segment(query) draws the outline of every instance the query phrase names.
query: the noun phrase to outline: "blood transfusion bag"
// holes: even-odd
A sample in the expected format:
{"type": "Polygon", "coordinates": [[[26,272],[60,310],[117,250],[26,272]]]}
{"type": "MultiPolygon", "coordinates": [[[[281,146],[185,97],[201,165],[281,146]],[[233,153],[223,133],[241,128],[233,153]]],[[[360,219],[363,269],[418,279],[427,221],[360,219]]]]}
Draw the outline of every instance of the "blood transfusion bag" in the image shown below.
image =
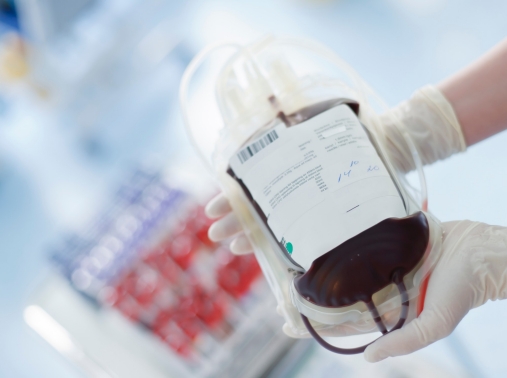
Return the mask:
{"type": "Polygon", "coordinates": [[[286,322],[295,334],[302,335],[309,333],[326,348],[335,352],[349,354],[363,352],[366,346],[350,349],[335,348],[318,335],[319,330],[330,330],[338,325],[347,325],[361,332],[378,330],[385,334],[402,326],[406,319],[409,306],[415,306],[431,269],[439,255],[441,244],[441,230],[438,221],[428,213],[424,177],[416,149],[406,133],[406,142],[413,153],[414,165],[418,167],[420,190],[408,184],[404,175],[390,162],[378,116],[372,105],[385,109],[381,102],[355,72],[325,47],[310,41],[268,37],[254,44],[246,46],[230,44],[212,46],[194,59],[185,73],[180,90],[181,105],[189,136],[222,188],[254,248],[255,254],[276,297],[286,322]],[[207,132],[205,123],[194,126],[187,102],[189,81],[208,54],[221,47],[232,47],[237,51],[223,65],[214,80],[217,105],[224,125],[215,138],[213,152],[207,157],[204,147],[197,142],[199,133],[207,132]],[[397,313],[395,321],[382,319],[388,314],[397,313]]]}

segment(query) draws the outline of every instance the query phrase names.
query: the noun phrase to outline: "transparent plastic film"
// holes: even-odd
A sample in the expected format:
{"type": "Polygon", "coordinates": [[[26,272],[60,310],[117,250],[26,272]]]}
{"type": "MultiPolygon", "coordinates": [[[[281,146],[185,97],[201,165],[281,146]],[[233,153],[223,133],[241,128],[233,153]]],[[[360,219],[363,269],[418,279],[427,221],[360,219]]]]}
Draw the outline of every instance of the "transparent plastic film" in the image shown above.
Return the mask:
{"type": "MultiPolygon", "coordinates": [[[[395,164],[391,154],[396,147],[389,143],[379,113],[392,117],[386,105],[356,73],[332,51],[312,40],[267,37],[248,46],[229,44],[211,46],[193,60],[182,79],[180,100],[187,132],[195,148],[218,181],[254,249],[255,254],[277,300],[279,309],[293,333],[303,336],[309,333],[324,345],[317,332],[323,331],[327,335],[347,327],[357,333],[380,331],[384,334],[401,327],[415,304],[440,253],[441,229],[437,220],[428,212],[426,183],[417,149],[399,120],[392,120],[412,155],[404,156],[417,171],[418,185],[410,185],[402,168],[395,164]],[[197,135],[207,124],[192,124],[188,105],[190,80],[207,56],[223,46],[236,50],[211,80],[215,85],[215,96],[203,100],[216,103],[223,127],[216,135],[213,153],[205,153],[197,135]],[[340,279],[320,288],[310,283],[316,276],[328,277],[334,274],[340,279]],[[391,235],[389,250],[376,247],[378,235],[391,235]],[[354,268],[359,274],[383,279],[355,281],[346,273],[354,268]],[[379,256],[378,264],[370,267],[366,262],[379,256]],[[343,263],[345,254],[350,254],[350,265],[343,263]],[[332,291],[330,287],[340,287],[342,291],[332,291]],[[363,288],[355,291],[346,287],[363,288]]],[[[338,353],[353,353],[339,349],[328,348],[338,353]]],[[[425,299],[418,298],[420,311],[425,299]]],[[[365,346],[352,351],[359,354],[365,346]]]]}

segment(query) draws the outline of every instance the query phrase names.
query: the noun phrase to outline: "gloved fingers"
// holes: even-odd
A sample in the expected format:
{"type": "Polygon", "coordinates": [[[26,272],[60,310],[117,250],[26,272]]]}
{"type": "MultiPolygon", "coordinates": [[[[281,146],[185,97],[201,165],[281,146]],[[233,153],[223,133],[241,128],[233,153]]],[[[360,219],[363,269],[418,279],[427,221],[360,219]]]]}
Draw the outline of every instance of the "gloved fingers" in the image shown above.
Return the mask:
{"type": "Polygon", "coordinates": [[[458,284],[462,281],[456,277],[449,277],[437,267],[431,277],[425,301],[425,307],[419,317],[413,320],[402,328],[382,337],[367,348],[364,354],[366,360],[370,362],[377,362],[386,358],[408,354],[423,348],[449,335],[469,310],[469,306],[466,291],[458,284]]]}
{"type": "Polygon", "coordinates": [[[229,202],[222,192],[209,201],[205,208],[205,212],[206,216],[212,219],[219,218],[231,212],[232,210],[229,202]]]}
{"type": "Polygon", "coordinates": [[[300,338],[310,338],[311,336],[309,333],[302,335],[297,334],[293,332],[290,326],[286,323],[284,323],[282,327],[282,329],[286,336],[293,338],[299,339],[300,338]]]}
{"type": "MultiPolygon", "coordinates": [[[[210,200],[205,209],[205,213],[210,219],[223,217],[221,219],[213,223],[208,232],[208,235],[211,240],[216,242],[227,239],[241,232],[242,228],[240,223],[236,216],[232,213],[232,209],[229,202],[222,192],[220,193],[211,200],[210,200]]],[[[230,243],[230,249],[234,254],[239,255],[245,254],[253,252],[253,248],[249,241],[244,234],[241,234],[230,243]]]]}
{"type": "Polygon", "coordinates": [[[382,337],[366,349],[364,353],[365,359],[369,362],[377,362],[386,358],[408,354],[427,346],[432,343],[448,335],[453,330],[445,326],[443,321],[442,314],[437,311],[424,310],[419,317],[401,329],[382,337]]]}
{"type": "Polygon", "coordinates": [[[212,224],[208,231],[208,236],[212,241],[217,242],[222,241],[231,237],[241,232],[242,230],[241,224],[235,214],[231,212],[226,215],[222,218],[212,224]]]}
{"type": "Polygon", "coordinates": [[[376,362],[388,357],[409,354],[449,335],[468,312],[469,310],[485,303],[488,299],[505,298],[505,282],[504,278],[506,257],[505,246],[507,238],[504,233],[504,229],[500,227],[495,228],[477,222],[465,221],[444,223],[443,251],[430,277],[424,305],[424,309],[419,317],[400,329],[382,337],[366,349],[364,356],[367,361],[376,362]]]}
{"type": "Polygon", "coordinates": [[[238,237],[233,240],[230,244],[230,248],[231,252],[237,255],[241,255],[248,254],[253,252],[253,248],[251,244],[247,238],[244,234],[240,234],[238,237]]]}

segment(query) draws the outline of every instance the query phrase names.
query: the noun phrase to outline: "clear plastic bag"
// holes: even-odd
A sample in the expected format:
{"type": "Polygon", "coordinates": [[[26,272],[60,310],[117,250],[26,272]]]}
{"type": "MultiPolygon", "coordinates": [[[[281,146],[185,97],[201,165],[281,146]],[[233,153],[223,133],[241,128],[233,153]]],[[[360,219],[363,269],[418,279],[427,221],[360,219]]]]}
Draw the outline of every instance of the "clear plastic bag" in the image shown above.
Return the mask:
{"type": "MultiPolygon", "coordinates": [[[[287,323],[295,334],[304,335],[309,333],[302,320],[301,313],[310,318],[313,328],[330,330],[337,325],[346,324],[360,332],[376,331],[375,323],[365,303],[361,301],[350,305],[331,308],[316,305],[302,298],[294,287],[294,278],[308,271],[308,263],[304,267],[293,259],[292,244],[288,247],[286,242],[267,221],[271,214],[267,209],[281,203],[272,197],[262,200],[258,194],[261,189],[252,189],[255,181],[250,177],[250,187],[234,173],[234,163],[238,167],[263,150],[267,150],[275,136],[286,144],[294,144],[299,136],[293,132],[284,139],[276,133],[300,124],[312,129],[315,138],[321,141],[343,129],[352,132],[346,143],[363,143],[365,148],[375,149],[376,155],[369,152],[362,154],[377,164],[364,165],[370,170],[379,169],[388,180],[390,191],[395,186],[406,217],[422,211],[428,223],[429,237],[424,256],[414,268],[402,277],[411,306],[417,296],[420,312],[424,299],[425,282],[440,253],[442,233],[439,222],[427,210],[426,182],[417,150],[399,122],[396,123],[411,151],[419,179],[418,189],[408,183],[405,174],[391,163],[379,117],[387,108],[379,98],[350,67],[331,51],[318,43],[302,39],[268,37],[247,47],[236,44],[220,44],[209,47],[194,59],[185,72],[180,90],[180,100],[188,134],[195,148],[218,181],[242,225],[246,235],[254,247],[255,254],[277,300],[280,309],[287,323]],[[231,47],[236,51],[226,62],[217,65],[220,69],[218,75],[209,78],[215,89],[217,107],[224,126],[204,142],[198,136],[205,132],[210,135],[207,123],[192,123],[192,114],[201,110],[189,108],[188,86],[192,77],[209,54],[222,47],[231,47]],[[344,113],[340,122],[330,126],[325,121],[344,113]],[[358,122],[353,127],[350,122],[358,122]]],[[[397,287],[392,283],[377,292],[371,297],[380,316],[400,312],[402,303],[397,287]]],[[[322,191],[336,189],[336,182],[325,188],[318,177],[311,176],[322,191]]],[[[399,214],[399,204],[388,204],[386,213],[399,214]]],[[[272,174],[270,165],[277,165],[280,160],[272,158],[264,169],[272,174]]],[[[212,102],[211,98],[204,100],[202,95],[194,94],[199,106],[204,101],[212,102]]],[[[329,147],[328,152],[341,147],[340,138],[334,138],[337,147],[329,147]]],[[[375,190],[380,181],[372,181],[368,193],[375,190]]],[[[281,194],[284,199],[294,192],[286,188],[281,194]]],[[[349,159],[345,162],[354,168],[358,161],[349,159]]],[[[377,223],[379,219],[369,217],[370,225],[377,223]]],[[[366,220],[357,227],[368,228],[366,220]]],[[[264,186],[266,194],[272,186],[264,186]]],[[[358,235],[356,230],[347,235],[358,235]]],[[[300,148],[304,156],[304,145],[300,148]]]]}

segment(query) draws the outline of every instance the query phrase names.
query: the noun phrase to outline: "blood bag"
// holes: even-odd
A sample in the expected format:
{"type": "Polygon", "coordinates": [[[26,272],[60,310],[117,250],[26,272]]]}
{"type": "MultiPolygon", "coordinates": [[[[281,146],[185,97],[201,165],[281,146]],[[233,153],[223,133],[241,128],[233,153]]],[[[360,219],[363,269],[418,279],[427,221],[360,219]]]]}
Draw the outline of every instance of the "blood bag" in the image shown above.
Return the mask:
{"type": "Polygon", "coordinates": [[[428,212],[424,176],[416,148],[399,123],[397,125],[412,153],[419,180],[418,188],[391,162],[378,114],[386,109],[382,102],[355,72],[332,52],[318,43],[299,39],[267,37],[250,45],[227,44],[211,46],[193,60],[185,73],[180,90],[180,99],[188,133],[197,151],[218,181],[242,225],[288,325],[294,333],[303,336],[309,333],[329,350],[348,354],[362,352],[366,346],[350,349],[334,348],[319,336],[319,330],[332,331],[333,327],[346,325],[362,332],[378,330],[385,334],[402,326],[406,320],[408,308],[423,304],[426,280],[440,253],[442,232],[438,221],[428,212]],[[223,126],[213,138],[205,138],[214,145],[208,154],[198,135],[209,133],[208,124],[192,122],[192,112],[187,103],[189,82],[199,66],[209,54],[222,47],[232,48],[235,53],[219,65],[219,71],[211,80],[217,97],[197,100],[216,102],[223,126]]]}

